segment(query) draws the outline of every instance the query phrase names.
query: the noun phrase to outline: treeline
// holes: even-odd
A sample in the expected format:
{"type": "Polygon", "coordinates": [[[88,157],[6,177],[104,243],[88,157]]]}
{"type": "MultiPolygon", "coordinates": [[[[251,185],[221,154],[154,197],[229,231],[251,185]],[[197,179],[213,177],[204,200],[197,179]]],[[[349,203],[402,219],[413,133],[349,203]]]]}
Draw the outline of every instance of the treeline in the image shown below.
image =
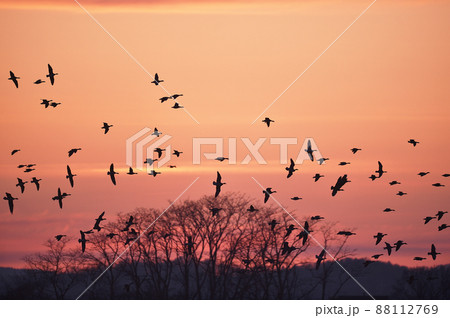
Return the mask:
{"type": "MultiPolygon", "coordinates": [[[[5,285],[4,298],[17,299],[74,299],[81,295],[81,299],[333,299],[348,296],[368,297],[336,263],[328,259],[316,270],[313,257],[322,250],[309,238],[303,243],[302,228],[283,211],[273,207],[259,206],[241,194],[229,194],[216,198],[204,197],[196,201],[187,200],[173,206],[163,214],[160,210],[139,208],[131,213],[121,214],[113,222],[110,215],[106,214],[108,221],[101,230],[86,234],[86,249],[83,254],[77,237],[66,236],[59,241],[53,238],[47,241],[47,251],[26,257],[27,270],[4,281],[5,285]],[[292,225],[296,228],[291,232],[286,229],[292,225]],[[277,223],[273,228],[270,224],[273,219],[277,223]]],[[[364,280],[371,277],[370,272],[378,263],[364,267],[362,260],[347,262],[354,253],[346,247],[347,237],[338,236],[336,225],[321,220],[313,222],[308,215],[299,224],[309,221],[309,232],[338,260],[346,263],[345,269],[355,278],[364,280]]],[[[422,280],[412,281],[402,293],[406,297],[415,297],[411,288],[422,280]]],[[[442,267],[444,272],[437,274],[440,282],[448,282],[448,267],[442,267]]],[[[434,294],[448,299],[448,291],[438,285],[434,294]]],[[[396,283],[397,292],[401,290],[401,283],[396,283]]],[[[382,297],[389,298],[389,293],[384,292],[382,297]]],[[[416,297],[426,296],[418,293],[416,297]]]]}

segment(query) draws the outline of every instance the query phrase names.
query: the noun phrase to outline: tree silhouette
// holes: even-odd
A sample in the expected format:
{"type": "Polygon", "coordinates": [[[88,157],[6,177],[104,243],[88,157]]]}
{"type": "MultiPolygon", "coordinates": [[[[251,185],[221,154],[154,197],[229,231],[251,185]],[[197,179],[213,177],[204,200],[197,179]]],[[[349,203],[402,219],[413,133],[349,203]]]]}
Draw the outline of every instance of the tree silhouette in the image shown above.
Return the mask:
{"type": "MultiPolygon", "coordinates": [[[[326,297],[326,289],[334,268],[334,262],[326,262],[307,280],[300,273],[300,269],[308,268],[314,260],[314,253],[306,253],[314,245],[314,251],[321,248],[311,241],[311,234],[318,238],[336,259],[340,260],[351,255],[345,247],[347,240],[336,237],[335,225],[311,220],[306,216],[302,219],[294,220],[280,208],[272,206],[261,206],[244,195],[235,193],[225,193],[217,197],[205,196],[197,200],[187,200],[173,205],[164,213],[156,209],[138,208],[131,212],[119,214],[116,220],[104,224],[102,229],[86,236],[88,240],[85,253],[82,253],[78,243],[70,238],[64,238],[59,242],[53,239],[47,241],[48,252],[33,255],[26,258],[27,265],[36,275],[35,279],[47,281],[52,288],[54,298],[60,299],[67,298],[68,293],[82,292],[91,282],[95,281],[82,298],[137,299],[282,299],[307,298],[317,288],[322,288],[322,298],[326,297]],[[306,219],[310,224],[310,238],[303,244],[300,232],[306,219]],[[257,207],[257,211],[248,211],[250,205],[257,207]],[[268,223],[272,220],[276,220],[277,225],[273,227],[268,223]],[[133,222],[127,225],[131,216],[133,222]]],[[[339,284],[346,284],[346,277],[339,284]]]]}

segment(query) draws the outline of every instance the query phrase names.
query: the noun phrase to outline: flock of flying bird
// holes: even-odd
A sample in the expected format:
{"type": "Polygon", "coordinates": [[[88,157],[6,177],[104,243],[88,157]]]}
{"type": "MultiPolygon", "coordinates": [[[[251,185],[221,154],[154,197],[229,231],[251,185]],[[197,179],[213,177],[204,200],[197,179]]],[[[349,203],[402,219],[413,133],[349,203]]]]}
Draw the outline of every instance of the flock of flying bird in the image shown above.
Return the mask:
{"type": "MultiPolygon", "coordinates": [[[[346,173],[338,178],[334,186],[331,186],[331,195],[336,196],[338,192],[344,191],[343,186],[350,181],[346,173]]],[[[384,248],[390,257],[393,250],[398,251],[404,245],[408,244],[402,240],[399,240],[391,245],[387,241],[384,248]]],[[[215,187],[215,198],[220,194],[222,186],[226,184],[222,180],[221,172],[217,172],[217,176],[213,184],[215,187]]],[[[303,245],[305,244],[310,232],[307,220],[297,237],[303,240],[303,245]]],[[[369,177],[372,181],[379,179],[388,171],[383,171],[383,164],[378,160],[378,169],[374,171],[377,175],[373,174],[369,177]]],[[[289,166],[284,169],[288,172],[286,177],[290,179],[297,170],[294,160],[291,157],[289,166]]],[[[288,255],[297,248],[285,241],[281,247],[282,255],[288,255]]],[[[425,225],[433,219],[440,220],[448,211],[438,211],[435,216],[428,216],[424,218],[425,225]]],[[[324,248],[319,255],[316,255],[316,269],[318,269],[322,261],[326,259],[326,251],[324,248]]],[[[305,151],[308,155],[310,160],[314,162],[314,150],[309,139],[305,151]]],[[[266,203],[273,193],[278,192],[269,187],[263,190],[264,197],[263,202],[266,203]]],[[[431,244],[431,248],[427,255],[430,255],[434,261],[437,255],[442,254],[437,252],[434,244],[431,244]]],[[[376,240],[375,245],[378,245],[387,234],[379,232],[374,237],[376,240]]],[[[343,230],[336,234],[348,237],[357,234],[350,231],[343,230]]],[[[285,239],[297,228],[291,224],[286,229],[285,239]]],[[[268,223],[272,232],[279,223],[274,219],[268,223]]],[[[438,226],[438,231],[442,231],[450,226],[444,223],[438,226]]],[[[271,119],[267,117],[263,121],[269,128],[271,122],[275,122],[271,119]]],[[[210,209],[214,217],[221,209],[217,207],[210,209]]],[[[415,147],[419,142],[413,139],[406,141],[415,147]]],[[[315,183],[323,176],[317,173],[313,177],[315,183]]],[[[417,256],[412,259],[416,261],[422,261],[427,257],[417,256]]],[[[349,150],[354,154],[363,149],[360,148],[353,148],[349,150]]],[[[374,262],[374,260],[367,260],[363,262],[365,267],[374,262]]],[[[320,220],[324,218],[318,215],[311,217],[311,220],[320,220]]],[[[390,186],[402,184],[395,180],[388,183],[390,186]]],[[[252,204],[247,211],[252,212],[258,211],[252,204]]],[[[430,172],[419,172],[418,175],[422,177],[426,176],[430,172]]],[[[383,254],[375,254],[370,258],[379,259],[383,254]]],[[[433,183],[432,186],[437,187],[445,187],[440,183],[433,183]]],[[[350,164],[350,162],[341,162],[337,165],[344,166],[350,164]]],[[[216,160],[223,161],[229,159],[224,157],[217,157],[216,160]]],[[[327,158],[316,159],[321,164],[329,158],[327,158]]],[[[387,208],[382,212],[392,212],[396,210],[387,208]]],[[[401,196],[408,194],[400,191],[396,195],[401,196]]],[[[290,200],[301,200],[302,198],[295,196],[290,200]]],[[[450,174],[443,174],[442,177],[449,177],[450,174]]]]}
{"type": "MultiPolygon", "coordinates": [[[[87,235],[102,230],[100,223],[105,220],[103,211],[95,221],[93,228],[87,231],[80,230],[80,237],[79,241],[83,253],[86,249],[87,235]]],[[[136,223],[131,215],[122,230],[127,233],[126,245],[140,237],[133,227],[136,223]]],[[[335,185],[331,186],[331,195],[335,196],[342,191],[345,184],[349,182],[347,173],[337,179],[335,185]]],[[[308,221],[305,222],[297,236],[305,245],[311,231],[308,221]]],[[[222,176],[218,170],[216,179],[213,183],[215,190],[214,196],[217,198],[226,182],[222,182],[222,176]]],[[[393,251],[398,251],[406,242],[399,240],[391,245],[387,241],[384,248],[390,256],[393,251]]],[[[312,149],[311,141],[308,141],[306,151],[311,161],[317,160],[319,164],[323,164],[329,158],[313,158],[316,150],[312,149]]],[[[52,197],[53,201],[58,201],[59,207],[63,209],[63,199],[71,195],[58,188],[56,196],[52,197]]],[[[388,171],[384,171],[382,163],[378,160],[378,168],[369,178],[373,181],[382,177],[388,171]]],[[[281,250],[282,255],[288,255],[298,248],[284,241],[281,250]]],[[[439,210],[435,216],[428,216],[424,218],[426,225],[433,219],[439,221],[448,212],[439,210]]],[[[71,167],[67,164],[66,171],[66,178],[73,189],[74,179],[77,175],[72,173],[71,167]]],[[[287,178],[292,177],[297,170],[294,160],[290,158],[290,165],[284,169],[288,172],[287,178]]],[[[107,173],[112,183],[116,186],[116,176],[119,173],[114,170],[114,166],[112,162],[107,173]]],[[[3,199],[8,201],[10,213],[13,214],[14,200],[19,200],[7,192],[3,199]]],[[[147,158],[144,163],[150,166],[159,159],[165,149],[157,148],[153,151],[158,154],[158,159],[147,158]]],[[[275,191],[270,186],[263,191],[264,197],[262,202],[266,203],[275,191]]],[[[316,270],[320,265],[326,258],[326,251],[324,248],[316,258],[316,270]]],[[[24,173],[34,172],[36,164],[20,164],[18,169],[25,168],[24,173]]],[[[53,69],[48,63],[48,77],[52,86],[54,85],[55,77],[59,73],[54,73],[53,69]]],[[[46,107],[56,107],[61,104],[49,99],[42,99],[42,104],[46,107]]],[[[194,243],[191,236],[188,236],[186,246],[188,255],[192,254],[194,243]]],[[[175,100],[184,94],[173,94],[175,95],[161,97],[159,102],[163,103],[170,99],[175,100]]],[[[286,227],[285,240],[298,228],[292,224],[286,227]]],[[[29,182],[17,177],[18,181],[16,186],[20,188],[22,194],[25,190],[25,184],[29,182]]],[[[376,240],[375,245],[379,244],[387,234],[379,232],[373,236],[376,240]]],[[[429,254],[434,261],[439,254],[433,243],[429,254]]],[[[18,77],[11,71],[9,79],[14,83],[15,87],[19,87],[18,77]]],[[[280,223],[274,219],[267,223],[273,232],[280,223]]],[[[348,237],[357,234],[350,231],[340,231],[336,234],[348,237]]],[[[113,126],[104,122],[102,128],[106,135],[113,126]]],[[[30,182],[34,184],[39,192],[41,179],[34,178],[30,182]]],[[[158,85],[163,82],[156,73],[151,83],[158,85]]],[[[79,148],[73,148],[68,151],[68,158],[83,149],[79,148]]],[[[213,217],[218,215],[222,208],[214,207],[210,209],[213,217]]],[[[269,127],[275,121],[267,117],[261,121],[269,127]]],[[[317,173],[313,177],[315,183],[325,176],[317,173]]],[[[310,217],[312,221],[318,221],[325,218],[319,215],[310,217]]],[[[246,210],[251,213],[257,212],[259,210],[252,205],[246,210]]],[[[162,133],[155,127],[152,135],[159,137],[162,133]]],[[[152,169],[148,174],[155,177],[161,173],[152,169]]],[[[59,241],[67,235],[58,233],[54,238],[59,241]]],[[[442,224],[437,227],[440,232],[450,226],[442,224]]],[[[406,141],[416,147],[419,142],[413,139],[406,141]]],[[[114,233],[109,233],[105,236],[111,239],[120,234],[114,233]]],[[[179,157],[183,152],[174,149],[173,155],[179,157]]],[[[46,82],[38,78],[33,84],[39,85],[46,82]]],[[[363,149],[352,147],[351,152],[355,154],[363,149]]],[[[417,255],[413,260],[420,261],[427,258],[417,255]]],[[[229,159],[225,157],[218,157],[214,159],[221,162],[229,159]]],[[[130,166],[127,175],[137,174],[130,166]]],[[[395,180],[388,183],[392,186],[402,184],[395,180]]],[[[183,108],[179,103],[175,102],[173,109],[183,108]]],[[[422,178],[430,172],[421,172],[417,174],[422,178]]],[[[384,254],[376,254],[371,257],[376,260],[384,254]]],[[[366,260],[363,266],[367,266],[375,261],[366,260]]],[[[445,187],[440,183],[433,183],[433,187],[445,187]]],[[[350,164],[350,162],[341,162],[337,165],[344,166],[350,164]]],[[[247,259],[242,262],[248,266],[252,261],[247,259]]],[[[382,212],[393,212],[395,209],[387,208],[382,212]]],[[[11,157],[21,150],[15,149],[11,153],[11,157]]],[[[401,196],[408,195],[400,190],[397,195],[401,196]]],[[[164,233],[163,238],[169,237],[171,233],[164,233]]],[[[302,198],[295,196],[291,200],[301,200],[302,198]]],[[[276,262],[272,259],[266,260],[270,263],[276,262]]],[[[450,174],[443,174],[442,177],[449,177],[450,174]]],[[[154,234],[151,230],[147,235],[154,234]]],[[[176,168],[172,164],[169,168],[176,168]]]]}

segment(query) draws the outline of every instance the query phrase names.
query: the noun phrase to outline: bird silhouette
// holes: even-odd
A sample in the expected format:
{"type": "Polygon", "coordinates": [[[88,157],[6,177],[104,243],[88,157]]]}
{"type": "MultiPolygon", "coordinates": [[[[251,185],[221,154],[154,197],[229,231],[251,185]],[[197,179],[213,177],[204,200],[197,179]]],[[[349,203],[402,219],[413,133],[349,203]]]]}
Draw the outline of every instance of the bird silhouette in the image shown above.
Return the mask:
{"type": "Polygon", "coordinates": [[[146,159],[144,162],[144,164],[147,164],[151,166],[155,161],[159,161],[157,160],[159,159],[147,158],[146,159]]]}
{"type": "Polygon", "coordinates": [[[150,135],[154,135],[158,137],[162,134],[155,126],[153,133],[150,135]]]}
{"type": "Polygon", "coordinates": [[[102,125],[101,129],[104,129],[104,134],[107,134],[109,131],[111,126],[112,127],[114,126],[112,125],[107,124],[109,123],[103,122],[103,127],[102,125]]]}
{"type": "Polygon", "coordinates": [[[155,84],[156,86],[160,84],[158,83],[164,82],[164,80],[160,80],[159,77],[158,73],[155,73],[154,79],[151,83],[155,84]]]}
{"type": "Polygon", "coordinates": [[[415,147],[419,142],[414,140],[415,139],[411,139],[407,141],[407,142],[411,144],[415,147]]]}
{"type": "Polygon", "coordinates": [[[178,104],[180,103],[176,102],[175,103],[171,108],[176,109],[180,109],[185,107],[178,104]]]}
{"type": "Polygon", "coordinates": [[[179,157],[181,153],[182,155],[183,152],[176,150],[174,150],[173,152],[173,156],[174,155],[177,157],[179,157]]]}
{"type": "Polygon", "coordinates": [[[314,181],[316,182],[322,177],[324,177],[324,175],[319,175],[321,174],[317,173],[313,176],[314,181]]]}
{"type": "Polygon", "coordinates": [[[285,168],[288,172],[287,178],[290,178],[293,174],[294,172],[298,170],[299,169],[295,169],[295,164],[292,158],[290,160],[290,166],[285,168]]]}
{"type": "Polygon", "coordinates": [[[16,87],[17,89],[18,87],[18,82],[17,80],[21,78],[16,76],[15,75],[12,71],[8,72],[10,73],[10,78],[9,76],[8,80],[11,80],[14,84],[16,87]]]}
{"type": "Polygon", "coordinates": [[[440,183],[435,183],[433,184],[432,185],[432,186],[437,187],[444,187],[446,186],[440,183]]]}
{"type": "Polygon", "coordinates": [[[381,241],[383,237],[387,235],[388,234],[384,234],[380,232],[379,232],[374,236],[372,237],[376,238],[376,241],[375,245],[378,245],[381,241]]]}
{"type": "Polygon", "coordinates": [[[313,216],[312,215],[311,220],[320,220],[325,218],[319,215],[315,215],[317,216],[313,216]]]}
{"type": "Polygon", "coordinates": [[[438,226],[438,231],[441,231],[449,227],[450,227],[450,226],[446,224],[442,224],[438,226]]]}
{"type": "Polygon", "coordinates": [[[174,100],[178,98],[178,97],[182,97],[184,95],[182,94],[173,94],[175,95],[171,95],[170,98],[174,100]]]}
{"type": "Polygon", "coordinates": [[[115,185],[116,185],[115,173],[116,174],[120,174],[114,171],[114,165],[115,164],[111,163],[109,170],[107,173],[107,175],[109,175],[111,180],[114,186],[115,185]]]}
{"type": "Polygon", "coordinates": [[[427,259],[423,257],[414,257],[413,260],[417,261],[421,261],[427,259]]]}
{"type": "Polygon", "coordinates": [[[130,227],[135,224],[137,224],[134,221],[134,217],[132,216],[131,215],[126,223],[125,221],[125,225],[126,225],[124,229],[122,229],[122,232],[128,232],[130,227]]]}
{"type": "Polygon", "coordinates": [[[31,183],[35,184],[37,190],[38,192],[40,188],[40,184],[39,182],[43,179],[38,179],[35,177],[33,177],[31,183]]]}
{"type": "Polygon", "coordinates": [[[66,168],[67,170],[66,180],[67,179],[68,179],[71,186],[73,189],[74,184],[74,180],[73,178],[78,175],[74,174],[72,174],[71,169],[68,164],[66,168]]]}
{"type": "Polygon", "coordinates": [[[148,174],[154,177],[155,177],[159,174],[161,174],[161,172],[158,172],[152,169],[148,174]]]}
{"type": "Polygon", "coordinates": [[[40,79],[37,80],[33,83],[37,85],[40,84],[44,83],[46,82],[40,79]]]}
{"type": "Polygon", "coordinates": [[[372,181],[373,181],[377,179],[378,177],[373,174],[369,177],[372,181]]]}
{"type": "Polygon", "coordinates": [[[164,149],[162,149],[158,147],[154,149],[154,153],[155,151],[158,155],[158,158],[161,158],[162,152],[166,150],[164,149]]]}
{"type": "Polygon", "coordinates": [[[58,234],[60,235],[56,235],[55,238],[58,242],[59,241],[64,237],[66,237],[66,235],[58,234]]]}
{"type": "Polygon", "coordinates": [[[291,234],[294,229],[296,229],[294,225],[290,224],[292,225],[288,225],[290,226],[286,228],[286,232],[285,237],[286,238],[291,234]]]}
{"type": "Polygon", "coordinates": [[[331,186],[332,194],[332,196],[334,196],[340,191],[345,191],[341,188],[347,183],[352,181],[348,180],[346,173],[344,176],[340,176],[337,181],[335,185],[336,186],[331,186]]]}
{"type": "Polygon", "coordinates": [[[69,150],[68,153],[68,157],[70,157],[74,154],[78,152],[78,151],[83,149],[80,148],[73,148],[69,150]]]}
{"type": "Polygon", "coordinates": [[[289,246],[288,242],[283,242],[283,243],[281,250],[282,253],[280,254],[283,255],[289,256],[291,252],[297,249],[297,248],[293,246],[289,246]]]}
{"type": "Polygon", "coordinates": [[[321,263],[323,261],[326,259],[325,254],[326,252],[324,248],[319,255],[316,255],[316,260],[317,258],[316,265],[316,270],[318,270],[321,263]]]}
{"type": "Polygon", "coordinates": [[[176,165],[169,165],[169,168],[176,168],[176,165]]]}
{"type": "Polygon", "coordinates": [[[211,212],[213,217],[217,215],[222,209],[223,208],[212,207],[214,208],[210,208],[210,212],[211,212]]]}
{"type": "Polygon", "coordinates": [[[397,191],[399,192],[395,195],[402,196],[407,195],[407,193],[401,191],[397,191]]]}
{"type": "Polygon", "coordinates": [[[436,249],[434,244],[432,244],[431,247],[431,251],[427,253],[427,255],[431,255],[433,260],[436,260],[436,256],[440,254],[442,254],[437,252],[436,253],[436,249]]]}
{"type": "Polygon", "coordinates": [[[249,212],[256,212],[260,210],[256,209],[253,205],[250,205],[250,207],[246,210],[249,212]]]}
{"type": "Polygon", "coordinates": [[[25,183],[21,178],[17,178],[18,182],[16,185],[16,187],[20,187],[21,191],[21,193],[23,193],[25,189],[25,184],[29,182],[25,181],[25,183]]]}
{"type": "Polygon", "coordinates": [[[357,234],[350,231],[340,231],[336,234],[338,235],[342,235],[348,237],[354,235],[355,235],[357,234]]]}
{"type": "Polygon", "coordinates": [[[307,149],[305,149],[305,153],[306,151],[311,161],[315,161],[314,160],[313,152],[315,151],[317,151],[312,149],[311,140],[308,140],[307,145],[307,149]]]}
{"type": "Polygon", "coordinates": [[[448,173],[441,175],[444,177],[450,177],[450,174],[446,174],[448,173]]]}
{"type": "Polygon", "coordinates": [[[430,173],[431,172],[419,172],[418,175],[422,177],[423,177],[430,173]]]}
{"type": "Polygon", "coordinates": [[[380,257],[385,254],[377,254],[370,256],[375,259],[379,259],[379,257],[380,257]]]}
{"type": "Polygon", "coordinates": [[[100,227],[100,223],[105,220],[107,219],[102,217],[105,215],[105,211],[103,211],[99,216],[96,220],[95,218],[96,221],[94,225],[93,229],[98,231],[99,232],[102,228],[100,227]]]}
{"type": "Polygon", "coordinates": [[[48,108],[50,106],[50,102],[54,101],[53,100],[43,99],[41,99],[41,103],[39,104],[44,105],[45,108],[48,108]]]}
{"type": "Polygon", "coordinates": [[[325,161],[329,160],[329,158],[328,158],[321,158],[317,160],[321,166],[325,161]]]}
{"type": "Polygon", "coordinates": [[[273,191],[272,188],[268,187],[270,188],[266,188],[266,190],[263,190],[264,196],[265,194],[264,198],[264,202],[265,204],[268,200],[271,194],[276,193],[276,191],[273,191]]]}
{"type": "Polygon", "coordinates": [[[80,243],[81,243],[82,251],[84,254],[86,246],[86,242],[89,241],[85,238],[85,234],[84,232],[80,230],[80,234],[81,238],[77,241],[80,243]]]}
{"type": "Polygon", "coordinates": [[[3,199],[8,201],[9,209],[10,213],[13,214],[14,206],[14,200],[18,200],[18,198],[14,198],[10,193],[6,192],[5,194],[5,198],[4,196],[3,199]]]}
{"type": "Polygon", "coordinates": [[[11,156],[12,156],[21,150],[19,149],[15,149],[11,151],[11,156]]]}
{"type": "Polygon", "coordinates": [[[428,222],[431,221],[431,220],[436,218],[437,217],[432,217],[428,216],[424,218],[424,224],[430,223],[428,222]]]}
{"type": "Polygon", "coordinates": [[[391,255],[392,249],[393,248],[389,243],[385,242],[385,246],[386,245],[383,249],[386,249],[388,253],[389,257],[391,255]]]}
{"type": "Polygon", "coordinates": [[[401,246],[406,245],[407,245],[407,243],[401,240],[398,240],[397,242],[393,244],[396,248],[395,247],[395,251],[398,251],[399,250],[401,246]]]}
{"type": "Polygon", "coordinates": [[[441,221],[441,219],[444,215],[445,214],[449,212],[446,211],[438,211],[436,215],[437,217],[438,222],[440,219],[441,221]]]}
{"type": "Polygon", "coordinates": [[[352,163],[348,162],[341,161],[343,162],[339,162],[338,165],[340,166],[344,166],[352,163]]]}
{"type": "Polygon", "coordinates": [[[275,121],[273,121],[273,120],[268,117],[265,117],[264,121],[263,119],[262,122],[266,123],[267,127],[270,127],[270,123],[275,121]]]}
{"type": "Polygon", "coordinates": [[[383,171],[383,166],[381,162],[379,160],[378,162],[378,170],[374,171],[377,173],[378,173],[378,178],[381,178],[382,175],[388,171],[383,171]]]}
{"type": "Polygon", "coordinates": [[[219,157],[217,157],[213,160],[216,160],[222,162],[225,160],[229,160],[229,158],[221,156],[219,157]]]}
{"type": "Polygon", "coordinates": [[[158,99],[162,102],[160,103],[162,103],[168,100],[169,99],[171,98],[169,97],[165,96],[158,99]]]}
{"type": "Polygon", "coordinates": [[[388,183],[391,185],[392,187],[392,185],[396,185],[401,184],[401,183],[395,180],[388,183]]]}
{"type": "Polygon", "coordinates": [[[349,149],[351,150],[353,154],[356,154],[357,152],[363,150],[359,148],[351,148],[353,149],[349,149]]]}
{"type": "Polygon", "coordinates": [[[272,220],[267,224],[271,227],[272,232],[273,231],[275,230],[275,226],[281,223],[278,222],[274,219],[272,220]]]}
{"type": "Polygon", "coordinates": [[[304,246],[307,240],[308,236],[311,231],[309,229],[309,224],[306,220],[303,227],[303,229],[297,236],[298,238],[303,240],[302,243],[303,247],[304,246]]]}
{"type": "Polygon", "coordinates": [[[134,172],[132,167],[129,167],[129,171],[126,173],[129,175],[134,175],[138,173],[134,172]]]}
{"type": "Polygon", "coordinates": [[[62,209],[63,205],[63,201],[62,200],[66,197],[72,195],[64,192],[63,194],[61,191],[59,187],[58,190],[57,196],[52,197],[52,200],[58,201],[60,209],[62,209]]]}
{"type": "Polygon", "coordinates": [[[397,211],[395,209],[387,208],[382,211],[384,212],[392,212],[397,211]]]}
{"type": "Polygon", "coordinates": [[[110,233],[105,236],[111,239],[115,236],[118,236],[118,234],[114,233],[110,233]]]}
{"type": "Polygon", "coordinates": [[[52,104],[51,102],[49,106],[54,107],[52,108],[56,108],[59,104],[60,106],[61,102],[52,102],[52,104]]]}
{"type": "Polygon", "coordinates": [[[222,178],[219,172],[217,170],[217,176],[216,181],[213,181],[213,186],[214,184],[216,189],[215,193],[215,197],[217,197],[219,194],[221,190],[221,187],[227,183],[222,183],[222,178]]]}
{"type": "Polygon", "coordinates": [[[58,76],[58,73],[54,73],[53,70],[53,69],[49,63],[48,66],[48,74],[45,76],[49,78],[52,86],[54,85],[54,79],[57,74],[58,76]]]}
{"type": "Polygon", "coordinates": [[[28,168],[23,171],[26,173],[27,173],[31,172],[35,170],[34,168],[28,168]]]}

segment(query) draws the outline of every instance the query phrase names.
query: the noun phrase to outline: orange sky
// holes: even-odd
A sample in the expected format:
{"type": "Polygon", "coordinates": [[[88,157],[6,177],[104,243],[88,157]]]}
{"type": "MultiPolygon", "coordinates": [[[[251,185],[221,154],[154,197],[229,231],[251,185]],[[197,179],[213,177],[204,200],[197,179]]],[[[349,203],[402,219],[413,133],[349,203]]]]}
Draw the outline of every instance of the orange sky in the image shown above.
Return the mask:
{"type": "MultiPolygon", "coordinates": [[[[158,72],[170,93],[184,93],[180,101],[201,124],[196,123],[182,110],[173,110],[171,101],[161,104],[158,99],[166,93],[151,83],[148,75],[73,2],[69,1],[58,7],[53,2],[23,1],[19,7],[9,1],[0,1],[1,49],[0,58],[2,103],[1,114],[0,191],[19,197],[14,215],[10,215],[5,201],[0,207],[0,265],[22,266],[21,258],[27,253],[42,250],[42,244],[49,237],[62,232],[76,235],[80,227],[90,227],[93,219],[104,209],[110,217],[121,211],[129,211],[139,206],[164,208],[198,176],[199,180],[182,198],[196,198],[206,193],[213,194],[212,180],[219,169],[227,183],[224,191],[243,191],[262,200],[261,190],[250,177],[278,191],[276,198],[300,218],[306,215],[321,214],[331,221],[339,221],[343,228],[355,228],[359,239],[349,239],[359,256],[369,256],[379,251],[373,244],[372,235],[379,231],[388,233],[392,242],[401,239],[409,243],[402,253],[388,259],[394,263],[411,265],[411,257],[425,254],[433,241],[442,253],[436,262],[426,261],[420,265],[450,263],[449,229],[437,233],[437,222],[423,226],[422,218],[449,209],[449,184],[443,188],[430,187],[433,182],[449,183],[440,175],[450,173],[448,143],[450,113],[448,87],[450,76],[450,44],[448,40],[450,1],[379,1],[304,74],[305,75],[264,114],[277,121],[269,129],[259,120],[253,125],[249,125],[372,1],[332,2],[328,1],[282,2],[237,1],[230,4],[174,1],[170,6],[93,6],[93,1],[80,1],[119,42],[151,73],[158,72]],[[325,166],[305,162],[291,179],[286,180],[284,166],[278,163],[279,148],[266,142],[261,152],[269,164],[230,165],[213,161],[192,166],[192,137],[248,137],[254,142],[260,137],[298,137],[300,145],[289,147],[289,155],[295,158],[305,137],[313,137],[323,155],[331,159],[325,166]],[[142,174],[131,177],[120,171],[117,188],[111,184],[105,172],[113,161],[118,169],[125,169],[125,140],[142,128],[155,127],[172,136],[171,145],[185,153],[171,163],[178,167],[154,178],[142,174]],[[34,176],[44,179],[39,193],[30,185],[22,196],[14,186],[18,176],[27,180],[34,176]],[[345,172],[352,181],[339,196],[331,197],[329,187],[345,172]],[[31,84],[46,75],[48,62],[59,74],[54,86],[31,84]],[[59,187],[72,194],[61,212],[51,198],[59,187]],[[372,183],[368,178],[377,167],[377,160],[383,161],[388,174],[372,183]],[[67,163],[77,175],[75,189],[70,189],[64,176],[67,163]],[[22,163],[38,163],[37,173],[28,175],[15,168],[22,163]],[[39,104],[41,97],[63,102],[57,109],[45,109],[39,104]],[[7,80],[10,69],[21,78],[18,90],[7,80]],[[102,134],[102,121],[115,125],[107,136],[102,134]],[[84,149],[68,159],[67,151],[75,146],[84,149]],[[315,184],[311,178],[317,171],[327,176],[315,184]],[[399,213],[388,215],[380,213],[386,207],[395,208],[399,213]],[[422,142],[415,148],[406,142],[411,137],[422,142]],[[402,186],[391,187],[386,183],[396,178],[402,186]],[[355,146],[364,149],[353,156],[349,149],[355,146]],[[424,179],[417,176],[418,171],[432,171],[424,179]],[[350,166],[337,167],[339,161],[352,161],[350,166]],[[11,158],[9,154],[15,147],[23,150],[11,158]],[[399,189],[409,194],[401,198],[395,195],[399,189]],[[295,195],[303,197],[302,202],[288,200],[295,195]]],[[[238,161],[248,154],[238,141],[238,161]]],[[[446,215],[441,223],[450,223],[450,217],[446,215]]]]}

